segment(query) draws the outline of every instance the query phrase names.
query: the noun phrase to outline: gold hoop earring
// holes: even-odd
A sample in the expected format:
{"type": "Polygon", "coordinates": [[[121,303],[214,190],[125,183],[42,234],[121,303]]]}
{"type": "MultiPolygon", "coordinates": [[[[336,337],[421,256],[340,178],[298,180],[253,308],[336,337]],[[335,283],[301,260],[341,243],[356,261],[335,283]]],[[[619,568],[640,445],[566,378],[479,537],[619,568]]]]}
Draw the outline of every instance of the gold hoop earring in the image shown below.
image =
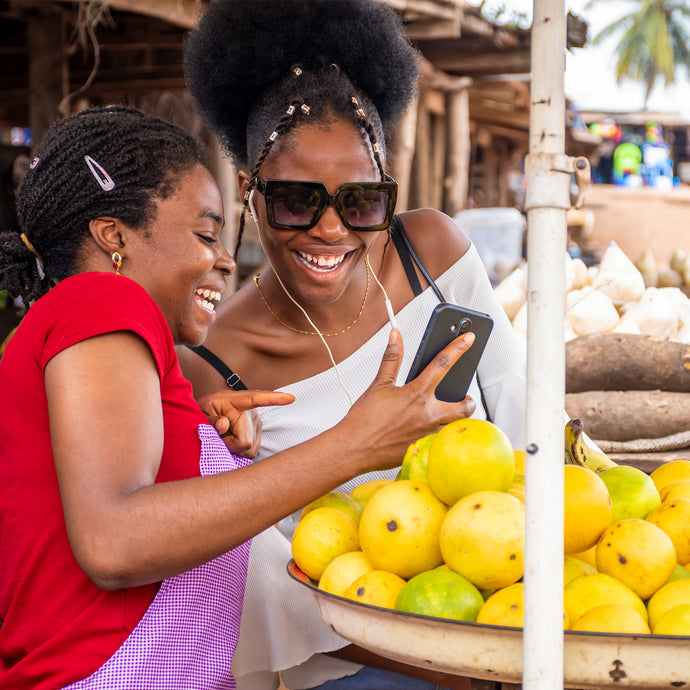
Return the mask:
{"type": "Polygon", "coordinates": [[[111,256],[112,264],[115,270],[117,275],[121,275],[120,269],[122,265],[122,256],[117,252],[113,252],[111,256]]]}

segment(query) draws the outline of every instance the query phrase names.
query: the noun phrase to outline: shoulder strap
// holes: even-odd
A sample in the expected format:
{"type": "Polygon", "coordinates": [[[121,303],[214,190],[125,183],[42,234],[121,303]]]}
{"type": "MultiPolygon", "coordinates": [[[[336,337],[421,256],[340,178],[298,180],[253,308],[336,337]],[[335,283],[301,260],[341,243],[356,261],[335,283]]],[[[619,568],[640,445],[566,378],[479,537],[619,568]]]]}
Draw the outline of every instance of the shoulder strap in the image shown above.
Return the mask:
{"type": "Polygon", "coordinates": [[[399,216],[395,216],[392,238],[400,257],[407,276],[415,295],[419,295],[422,291],[420,283],[413,266],[412,261],[416,264],[422,274],[429,284],[441,303],[446,301],[442,293],[426,269],[411,243],[407,234],[406,234],[402,220],[399,216]]]}
{"type": "Polygon", "coordinates": [[[205,360],[221,374],[225,380],[229,388],[236,390],[247,390],[239,375],[234,372],[218,357],[212,352],[203,346],[185,346],[187,347],[205,360]]]}
{"type": "Polygon", "coordinates": [[[416,297],[421,294],[422,288],[407,246],[404,241],[403,236],[406,236],[404,230],[400,217],[396,215],[393,219],[392,240],[398,253],[409,283],[416,297]]]}
{"type": "MultiPolygon", "coordinates": [[[[411,243],[404,229],[402,221],[399,216],[394,216],[394,224],[392,237],[399,254],[409,281],[416,296],[421,293],[421,286],[413,267],[410,258],[412,259],[435,293],[440,302],[446,301],[440,290],[426,269],[411,243]],[[414,280],[410,277],[412,273],[414,280]]],[[[482,404],[488,421],[492,421],[488,406],[485,398],[478,371],[475,374],[480,392],[482,404]]]]}

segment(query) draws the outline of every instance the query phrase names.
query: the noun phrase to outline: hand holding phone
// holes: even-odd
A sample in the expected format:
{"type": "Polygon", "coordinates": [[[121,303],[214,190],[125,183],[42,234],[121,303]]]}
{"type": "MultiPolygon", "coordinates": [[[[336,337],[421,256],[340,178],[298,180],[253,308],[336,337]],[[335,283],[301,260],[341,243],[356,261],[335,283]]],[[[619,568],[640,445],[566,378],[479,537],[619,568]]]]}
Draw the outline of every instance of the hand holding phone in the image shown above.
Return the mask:
{"type": "Polygon", "coordinates": [[[475,339],[472,345],[453,366],[438,385],[435,391],[436,399],[448,402],[459,402],[465,398],[493,326],[493,321],[489,315],[448,303],[440,303],[433,310],[405,383],[414,379],[431,361],[439,352],[455,338],[469,331],[475,334],[475,339]]]}

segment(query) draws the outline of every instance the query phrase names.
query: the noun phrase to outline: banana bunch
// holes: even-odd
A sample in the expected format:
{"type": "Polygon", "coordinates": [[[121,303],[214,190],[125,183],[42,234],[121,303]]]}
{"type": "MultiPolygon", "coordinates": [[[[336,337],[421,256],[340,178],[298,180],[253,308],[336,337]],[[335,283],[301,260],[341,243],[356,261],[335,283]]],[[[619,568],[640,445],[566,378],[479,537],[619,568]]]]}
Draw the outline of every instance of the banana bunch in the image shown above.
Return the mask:
{"type": "Polygon", "coordinates": [[[570,419],[565,426],[565,460],[566,464],[571,464],[580,465],[598,473],[617,465],[614,461],[610,460],[604,453],[586,444],[584,440],[583,425],[581,419],[570,419]]]}

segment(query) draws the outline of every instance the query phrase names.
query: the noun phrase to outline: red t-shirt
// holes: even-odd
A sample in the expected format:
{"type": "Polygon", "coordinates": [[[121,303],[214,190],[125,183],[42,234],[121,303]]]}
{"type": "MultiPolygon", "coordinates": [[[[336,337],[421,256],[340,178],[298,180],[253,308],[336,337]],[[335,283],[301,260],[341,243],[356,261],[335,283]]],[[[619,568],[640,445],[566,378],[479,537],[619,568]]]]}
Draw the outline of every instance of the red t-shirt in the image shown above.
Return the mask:
{"type": "Polygon", "coordinates": [[[150,347],[159,372],[164,422],[164,448],[157,481],[171,481],[199,475],[200,442],[196,429],[207,421],[193,397],[191,387],[180,371],[169,328],[156,304],[140,285],[120,275],[101,273],[84,273],[64,280],[33,305],[8,344],[0,364],[0,586],[0,688],[56,689],[90,675],[111,657],[140,620],[158,590],[158,584],[105,592],[92,583],[79,567],[69,546],[51,446],[43,369],[54,355],[82,340],[102,333],[126,330],[136,332],[150,347]]]}

